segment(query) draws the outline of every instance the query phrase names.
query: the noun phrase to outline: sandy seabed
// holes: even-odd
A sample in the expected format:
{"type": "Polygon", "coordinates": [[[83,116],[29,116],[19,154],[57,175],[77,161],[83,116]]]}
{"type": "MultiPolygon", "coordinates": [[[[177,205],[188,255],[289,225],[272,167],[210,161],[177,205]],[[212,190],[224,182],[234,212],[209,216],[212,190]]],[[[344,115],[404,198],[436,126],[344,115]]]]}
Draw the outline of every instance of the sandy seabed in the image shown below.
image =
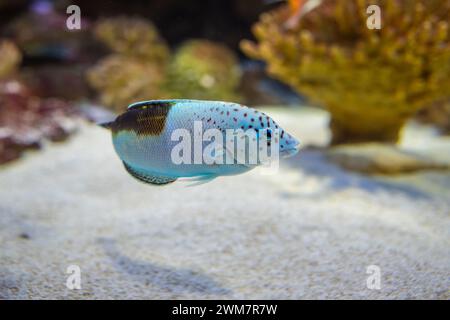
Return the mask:
{"type": "MultiPolygon", "coordinates": [[[[29,154],[21,160],[0,170],[0,299],[119,299],[211,299],[312,299],[325,298],[450,299],[450,173],[429,171],[390,178],[370,177],[345,171],[328,162],[320,151],[306,150],[283,162],[278,175],[263,175],[259,170],[235,177],[219,178],[207,184],[190,188],[179,182],[163,187],[147,186],[136,181],[127,174],[113,150],[109,133],[93,125],[83,125],[82,130],[67,143],[48,145],[43,152],[29,154]],[[81,290],[71,290],[66,287],[67,267],[75,264],[81,268],[81,290]],[[371,264],[380,267],[381,289],[367,288],[367,269],[371,264]]],[[[326,144],[326,114],[305,108],[301,111],[268,111],[278,122],[305,143],[326,144]]],[[[425,129],[416,126],[406,130],[403,146],[444,154],[443,146],[450,148],[450,142],[438,140],[425,129]]]]}

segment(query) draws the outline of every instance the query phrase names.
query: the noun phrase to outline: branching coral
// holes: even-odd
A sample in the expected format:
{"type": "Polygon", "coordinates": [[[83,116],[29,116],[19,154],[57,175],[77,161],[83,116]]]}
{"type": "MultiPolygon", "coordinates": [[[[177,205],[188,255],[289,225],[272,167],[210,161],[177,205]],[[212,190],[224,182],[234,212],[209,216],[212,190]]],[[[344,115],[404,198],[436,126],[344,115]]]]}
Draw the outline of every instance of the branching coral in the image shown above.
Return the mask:
{"type": "Polygon", "coordinates": [[[324,0],[320,6],[303,17],[299,24],[292,28],[286,28],[285,22],[293,15],[288,6],[263,14],[253,30],[258,44],[243,40],[241,48],[251,57],[266,61],[271,75],[287,83],[313,100],[321,104],[330,111],[333,143],[368,141],[396,142],[404,122],[421,108],[450,95],[450,36],[449,32],[450,10],[450,1],[426,0],[324,0]],[[372,4],[377,4],[381,7],[382,30],[371,30],[366,27],[367,7],[372,4]]]}
{"type": "Polygon", "coordinates": [[[437,127],[442,134],[446,135],[450,135],[450,100],[445,101],[441,101],[436,103],[428,108],[423,109],[417,114],[416,119],[424,123],[428,124],[432,124],[437,127]]]}
{"type": "Polygon", "coordinates": [[[170,66],[168,82],[168,87],[173,97],[201,99],[224,100],[230,100],[234,101],[239,100],[236,89],[239,84],[241,74],[239,68],[237,59],[232,51],[223,45],[206,40],[191,40],[182,45],[177,51],[170,66]]]}

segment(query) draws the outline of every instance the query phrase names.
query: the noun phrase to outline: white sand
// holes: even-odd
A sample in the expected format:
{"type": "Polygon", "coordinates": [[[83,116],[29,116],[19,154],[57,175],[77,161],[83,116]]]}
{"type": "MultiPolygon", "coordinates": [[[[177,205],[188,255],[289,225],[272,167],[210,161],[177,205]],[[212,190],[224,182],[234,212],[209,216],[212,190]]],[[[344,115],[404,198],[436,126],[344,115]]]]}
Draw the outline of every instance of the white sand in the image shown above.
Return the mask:
{"type": "MultiPolygon", "coordinates": [[[[202,186],[187,188],[182,182],[163,187],[146,186],[129,177],[113,151],[108,131],[92,126],[85,126],[81,132],[65,144],[48,146],[44,152],[30,154],[20,161],[0,169],[0,298],[67,298],[142,298],[146,299],[171,298],[195,299],[202,298],[294,299],[309,298],[386,298],[390,299],[419,298],[450,299],[450,172],[426,172],[394,178],[371,178],[346,172],[326,162],[319,151],[305,151],[285,163],[277,176],[267,176],[255,171],[238,177],[221,178],[202,186]],[[66,268],[73,263],[81,267],[82,290],[66,289],[66,268]],[[381,290],[371,290],[366,287],[366,267],[377,264],[381,270],[381,290]]],[[[274,118],[297,135],[304,142],[326,143],[327,137],[324,114],[310,111],[283,113],[277,111],[274,118]]],[[[414,148],[431,148],[429,152],[443,153],[442,146],[450,147],[448,140],[437,140],[421,128],[405,132],[405,145],[414,148]]]]}

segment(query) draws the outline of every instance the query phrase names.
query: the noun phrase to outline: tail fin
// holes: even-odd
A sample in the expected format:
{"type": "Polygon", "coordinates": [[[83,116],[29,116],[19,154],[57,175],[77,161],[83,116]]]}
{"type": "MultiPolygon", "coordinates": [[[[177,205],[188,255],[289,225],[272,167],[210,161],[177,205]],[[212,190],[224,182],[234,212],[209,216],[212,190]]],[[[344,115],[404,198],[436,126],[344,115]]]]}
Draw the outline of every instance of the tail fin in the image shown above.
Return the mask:
{"type": "Polygon", "coordinates": [[[110,122],[100,123],[98,125],[102,127],[107,129],[111,129],[114,123],[114,121],[110,122]]]}

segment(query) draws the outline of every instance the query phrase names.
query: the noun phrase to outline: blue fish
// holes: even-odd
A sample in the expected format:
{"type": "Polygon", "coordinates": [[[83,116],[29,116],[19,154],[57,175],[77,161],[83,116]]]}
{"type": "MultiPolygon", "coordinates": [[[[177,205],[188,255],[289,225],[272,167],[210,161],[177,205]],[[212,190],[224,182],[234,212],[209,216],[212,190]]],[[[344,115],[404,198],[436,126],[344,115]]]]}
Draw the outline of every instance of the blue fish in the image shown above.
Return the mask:
{"type": "MultiPolygon", "coordinates": [[[[215,132],[225,133],[230,129],[254,130],[260,138],[260,132],[266,132],[267,144],[269,148],[275,141],[279,147],[279,154],[283,157],[290,156],[298,152],[299,142],[281,128],[268,116],[257,110],[235,103],[216,101],[208,101],[180,99],[176,100],[153,100],[134,103],[129,106],[126,112],[120,115],[113,121],[100,125],[111,130],[115,150],[122,161],[127,172],[139,180],[148,184],[163,185],[173,182],[180,178],[196,181],[198,184],[207,182],[219,176],[237,175],[249,171],[259,164],[240,163],[236,160],[231,164],[225,160],[212,163],[196,162],[175,163],[173,159],[174,149],[180,144],[180,140],[174,140],[174,133],[181,129],[189,134],[189,144],[196,133],[196,125],[200,125],[204,133],[209,129],[216,129],[215,132]],[[271,136],[276,129],[277,136],[271,136]]],[[[224,159],[228,156],[234,157],[234,153],[230,149],[222,148],[226,151],[221,153],[215,149],[211,154],[216,159],[224,159]]],[[[201,149],[207,147],[207,141],[200,141],[201,149]]],[[[182,152],[193,151],[190,147],[182,152]]],[[[227,141],[221,141],[224,147],[227,141]]]]}

